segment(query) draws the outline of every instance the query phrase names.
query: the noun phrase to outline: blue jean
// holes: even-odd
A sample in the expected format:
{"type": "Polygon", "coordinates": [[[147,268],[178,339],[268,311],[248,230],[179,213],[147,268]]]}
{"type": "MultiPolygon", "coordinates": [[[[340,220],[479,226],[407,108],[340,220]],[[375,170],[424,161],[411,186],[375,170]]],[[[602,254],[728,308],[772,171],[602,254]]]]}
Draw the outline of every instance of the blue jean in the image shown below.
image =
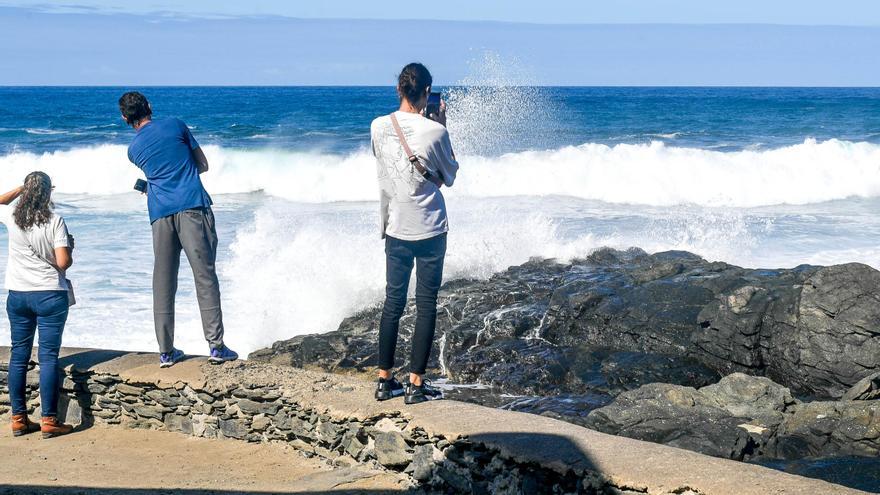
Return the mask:
{"type": "Polygon", "coordinates": [[[38,356],[40,367],[40,392],[43,417],[57,417],[60,386],[59,381],[58,359],[63,331],[69,311],[67,291],[9,291],[7,301],[7,313],[10,324],[12,346],[8,372],[8,386],[13,415],[27,413],[26,396],[26,373],[32,350],[35,334],[39,327],[38,356]]]}
{"type": "Polygon", "coordinates": [[[425,373],[434,337],[436,322],[438,293],[441,283],[447,244],[447,233],[419,241],[406,241],[386,236],[386,295],[380,323],[379,340],[379,369],[390,370],[394,365],[394,359],[399,329],[399,321],[405,310],[409,283],[413,267],[415,263],[417,283],[415,292],[416,308],[416,319],[411,342],[410,371],[420,375],[425,373]]]}

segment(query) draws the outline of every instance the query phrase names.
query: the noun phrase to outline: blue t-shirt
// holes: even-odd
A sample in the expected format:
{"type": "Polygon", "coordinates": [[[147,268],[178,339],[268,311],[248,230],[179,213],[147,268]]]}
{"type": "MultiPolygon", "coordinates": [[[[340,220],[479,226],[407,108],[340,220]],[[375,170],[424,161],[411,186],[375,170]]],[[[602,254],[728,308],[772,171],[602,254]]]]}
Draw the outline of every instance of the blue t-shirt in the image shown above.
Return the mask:
{"type": "Polygon", "coordinates": [[[191,152],[200,147],[186,125],[181,120],[174,118],[154,119],[138,130],[128,149],[128,159],[143,171],[148,181],[147,193],[150,222],[152,223],[161,218],[192,208],[209,207],[213,203],[199,178],[198,165],[191,152]]]}

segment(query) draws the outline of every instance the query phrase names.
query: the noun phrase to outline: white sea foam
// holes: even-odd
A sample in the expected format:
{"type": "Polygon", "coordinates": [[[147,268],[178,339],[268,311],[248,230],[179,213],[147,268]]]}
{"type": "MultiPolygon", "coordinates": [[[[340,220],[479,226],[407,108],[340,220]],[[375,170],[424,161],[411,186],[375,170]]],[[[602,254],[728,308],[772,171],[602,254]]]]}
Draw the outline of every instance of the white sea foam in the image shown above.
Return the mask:
{"type": "Polygon", "coordinates": [[[40,135],[53,135],[68,134],[68,131],[36,128],[28,128],[24,131],[29,134],[40,135]]]}
{"type": "MultiPolygon", "coordinates": [[[[880,200],[835,202],[812,206],[765,207],[760,209],[708,208],[691,205],[666,207],[618,205],[563,197],[470,198],[459,195],[448,199],[451,229],[444,279],[484,278],[536,256],[566,260],[585,256],[600,246],[620,248],[639,246],[650,252],[672,249],[689,250],[707,258],[752,267],[794,266],[804,262],[828,264],[861,260],[880,267],[877,250],[869,247],[880,226],[872,214],[880,200]]],[[[376,205],[368,202],[298,203],[261,195],[218,198],[217,218],[221,241],[219,263],[228,345],[244,353],[294,335],[334,330],[345,317],[381,301],[384,283],[384,244],[378,237],[376,205]]],[[[135,194],[119,196],[60,195],[59,208],[68,219],[82,249],[72,272],[82,299],[66,330],[66,345],[113,347],[134,350],[155,350],[150,299],[150,272],[152,254],[143,199],[135,194]]],[[[190,353],[205,350],[191,276],[184,263],[178,300],[178,344],[190,353]]],[[[0,320],[0,340],[8,338],[6,320],[0,320]]],[[[0,258],[4,256],[5,242],[0,242],[0,258]]]]}
{"type": "MultiPolygon", "coordinates": [[[[384,288],[384,244],[379,238],[374,210],[361,204],[342,209],[337,207],[323,213],[310,208],[292,209],[285,201],[274,201],[258,210],[252,227],[240,229],[232,246],[232,261],[221,271],[229,283],[224,292],[229,328],[253,328],[254,332],[229,338],[243,349],[250,350],[293,335],[334,330],[345,317],[381,301],[384,288]]],[[[454,235],[450,236],[444,274],[446,280],[465,278],[486,278],[513,265],[523,263],[533,256],[568,258],[584,255],[608,241],[588,234],[567,239],[560,235],[554,222],[543,214],[524,215],[517,209],[466,203],[456,206],[454,235]]]]}
{"type": "MultiPolygon", "coordinates": [[[[614,203],[657,205],[694,204],[704,206],[749,207],[780,204],[810,204],[851,197],[875,197],[880,195],[880,145],[833,140],[819,142],[809,139],[801,144],[776,149],[724,152],[668,146],[662,143],[617,145],[587,144],[551,150],[511,153],[493,157],[460,156],[462,170],[455,187],[447,192],[451,196],[489,197],[562,195],[614,203]]],[[[239,150],[205,146],[213,171],[203,177],[209,190],[215,194],[261,191],[296,202],[374,201],[375,166],[368,150],[342,155],[276,150],[239,150]]],[[[0,157],[0,169],[5,170],[0,186],[11,187],[31,170],[43,170],[52,175],[60,193],[110,194],[128,192],[140,172],[128,163],[124,146],[106,145],[41,154],[13,153],[0,157]]]]}
{"type": "MultiPolygon", "coordinates": [[[[772,150],[721,152],[653,144],[608,146],[595,144],[495,156],[461,155],[462,170],[456,186],[446,191],[452,229],[444,278],[486,277],[536,256],[572,259],[601,246],[623,248],[636,245],[647,250],[686,249],[708,258],[748,266],[793,266],[803,262],[826,263],[861,261],[880,267],[880,259],[867,238],[880,229],[872,212],[877,200],[827,203],[830,199],[880,197],[880,146],[867,143],[807,140],[803,144],[772,150]],[[853,222],[835,221],[841,214],[853,222]],[[803,206],[763,206],[783,203],[803,206]]],[[[368,150],[343,155],[275,150],[239,150],[205,146],[213,170],[203,178],[213,195],[264,191],[268,196],[218,199],[224,242],[220,265],[229,344],[243,353],[293,335],[333,330],[345,316],[382,301],[384,257],[376,226],[375,166],[368,150]]],[[[51,174],[61,194],[58,199],[75,230],[86,249],[74,271],[83,292],[83,303],[70,323],[68,345],[112,346],[138,350],[153,349],[149,299],[150,238],[141,199],[130,191],[140,172],[127,161],[125,146],[107,145],[41,154],[17,152],[0,157],[0,189],[11,187],[35,168],[51,174]]],[[[178,319],[180,345],[193,350],[204,348],[190,278],[184,273],[178,319]]]]}

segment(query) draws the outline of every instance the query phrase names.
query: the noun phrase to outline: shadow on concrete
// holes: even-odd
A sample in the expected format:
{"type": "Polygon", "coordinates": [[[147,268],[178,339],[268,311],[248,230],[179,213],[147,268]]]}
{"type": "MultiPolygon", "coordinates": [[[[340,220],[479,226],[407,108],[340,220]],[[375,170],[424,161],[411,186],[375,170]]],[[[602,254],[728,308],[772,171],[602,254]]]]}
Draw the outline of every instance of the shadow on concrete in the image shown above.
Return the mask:
{"type": "Polygon", "coordinates": [[[568,437],[560,435],[534,432],[523,433],[501,432],[472,434],[462,441],[455,443],[446,453],[447,458],[462,466],[475,466],[477,473],[467,485],[457,484],[453,473],[441,464],[435,472],[437,476],[444,479],[456,492],[483,493],[492,493],[492,488],[501,482],[502,486],[514,486],[514,493],[594,493],[583,489],[583,477],[576,472],[600,472],[590,455],[568,437]],[[546,466],[564,466],[561,473],[546,466]]]}
{"type": "Polygon", "coordinates": [[[110,350],[89,349],[87,350],[81,350],[62,355],[59,359],[59,367],[63,369],[72,365],[78,371],[85,372],[98,365],[112,360],[127,354],[133,354],[130,352],[110,350]]]}

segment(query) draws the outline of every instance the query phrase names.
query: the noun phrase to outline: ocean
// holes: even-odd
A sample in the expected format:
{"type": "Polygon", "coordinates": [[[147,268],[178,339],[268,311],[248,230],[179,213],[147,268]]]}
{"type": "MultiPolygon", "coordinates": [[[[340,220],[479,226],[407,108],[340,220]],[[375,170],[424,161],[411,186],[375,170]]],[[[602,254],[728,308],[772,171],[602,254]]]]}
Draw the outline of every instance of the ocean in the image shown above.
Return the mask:
{"type": "MultiPolygon", "coordinates": [[[[791,267],[801,264],[866,263],[880,269],[880,88],[585,88],[498,86],[491,82],[443,88],[449,107],[449,130],[462,168],[455,185],[446,193],[451,228],[445,278],[485,277],[535,256],[568,259],[584,256],[597,247],[640,247],[650,252],[678,249],[746,267],[791,267]]],[[[64,345],[156,351],[151,308],[152,245],[145,198],[131,189],[141,172],[127,161],[126,148],[134,132],[121,121],[115,101],[127,89],[141,89],[151,101],[155,115],[183,118],[203,147],[213,169],[202,178],[214,199],[220,242],[219,263],[228,345],[243,354],[296,334],[333,331],[343,318],[381,301],[384,287],[384,245],[378,235],[375,166],[369,150],[370,120],[397,108],[393,87],[268,87],[29,88],[0,87],[0,190],[12,189],[33,169],[50,173],[56,186],[55,203],[77,240],[74,266],[68,275],[77,285],[78,304],[71,310],[64,345]]],[[[206,354],[190,271],[183,262],[177,306],[177,345],[189,354],[206,354]]],[[[8,321],[0,317],[0,342],[9,340],[8,321]]],[[[6,231],[0,228],[0,259],[6,256],[6,231]]]]}

